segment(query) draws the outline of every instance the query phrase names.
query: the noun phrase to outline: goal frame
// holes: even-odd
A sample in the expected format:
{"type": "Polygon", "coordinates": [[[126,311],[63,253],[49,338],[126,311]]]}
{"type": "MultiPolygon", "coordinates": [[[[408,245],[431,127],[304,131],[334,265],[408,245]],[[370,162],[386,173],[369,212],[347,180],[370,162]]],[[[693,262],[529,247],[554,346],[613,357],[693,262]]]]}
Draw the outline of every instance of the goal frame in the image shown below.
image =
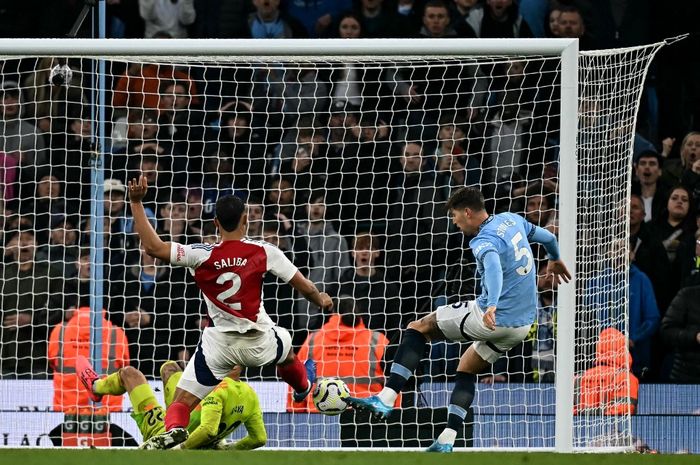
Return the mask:
{"type": "MultiPolygon", "coordinates": [[[[577,39],[357,39],[349,41],[342,39],[296,39],[274,40],[234,39],[0,39],[0,55],[13,58],[45,56],[72,57],[76,56],[109,57],[160,56],[243,57],[302,57],[441,56],[462,57],[479,55],[559,57],[561,61],[559,223],[559,238],[561,257],[567,264],[574,278],[558,288],[557,313],[557,326],[555,451],[565,453],[574,451],[573,417],[574,395],[574,332],[576,301],[577,160],[576,148],[578,115],[578,69],[579,47],[577,39]]],[[[98,76],[95,117],[97,131],[95,141],[105,141],[105,109],[104,60],[98,60],[98,76]]],[[[103,195],[101,153],[103,144],[98,144],[92,165],[93,192],[92,215],[100,215],[103,195]]],[[[91,278],[93,287],[100,282],[102,274],[100,244],[91,242],[91,248],[100,254],[92,257],[91,278]]],[[[102,221],[91,221],[92,238],[101,238],[102,221]]],[[[95,308],[101,308],[101,303],[91,299],[91,311],[94,317],[98,315],[95,308]]],[[[100,343],[93,338],[90,345],[99,351],[100,343]]],[[[101,359],[99,352],[92,351],[93,359],[101,359]]],[[[101,331],[95,330],[92,337],[100,338],[101,331]]],[[[92,318],[93,322],[100,323],[100,318],[92,318]]]]}

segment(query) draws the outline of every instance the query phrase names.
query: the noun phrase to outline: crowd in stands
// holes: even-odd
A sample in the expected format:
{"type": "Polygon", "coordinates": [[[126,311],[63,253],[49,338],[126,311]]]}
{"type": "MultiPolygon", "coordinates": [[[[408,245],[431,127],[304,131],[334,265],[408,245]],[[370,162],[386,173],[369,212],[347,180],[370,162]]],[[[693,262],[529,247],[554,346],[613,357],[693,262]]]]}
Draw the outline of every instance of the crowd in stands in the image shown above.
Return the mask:
{"type": "MultiPolygon", "coordinates": [[[[181,65],[108,62],[109,112],[105,147],[96,147],[91,109],[92,67],[88,60],[68,59],[73,75],[70,87],[51,84],[48,78],[57,58],[6,60],[0,90],[0,227],[3,251],[0,291],[2,377],[44,377],[57,370],[55,327],[68,326],[94,298],[90,267],[104,262],[101,300],[107,322],[125,332],[131,364],[153,377],[163,360],[188,360],[208,320],[199,293],[184,269],[167,267],[145,254],[135,239],[125,183],[142,173],[151,187],[143,205],[162,238],[183,243],[216,242],[213,205],[220,194],[235,194],[248,202],[249,238],[274,243],[324,291],[340,298],[339,314],[325,315],[269,276],[264,284],[264,306],[279,325],[292,329],[295,347],[321,354],[320,342],[342,346],[358,337],[376,344],[361,350],[381,362],[351,376],[375,380],[392,358],[402,327],[443,303],[472,298],[479,289],[466,239],[451,224],[443,205],[453,188],[473,184],[483,188],[490,210],[519,212],[533,223],[557,234],[558,135],[557,72],[551,60],[506,60],[493,64],[442,62],[426,66],[366,66],[359,62],[312,66],[181,65]],[[104,167],[104,223],[93,226],[91,166],[104,167]],[[90,244],[94,230],[103,230],[102,258],[90,244]]],[[[264,38],[337,37],[454,37],[477,38],[562,37],[580,38],[582,50],[651,43],[651,2],[499,0],[358,0],[217,2],[185,0],[107,1],[112,37],[241,37],[264,38]]],[[[700,381],[700,214],[700,133],[690,124],[678,136],[642,118],[635,151],[630,219],[629,347],[638,381],[696,382],[700,381]]],[[[530,338],[501,361],[484,381],[553,381],[557,285],[544,274],[544,251],[537,251],[540,309],[530,338]]],[[[435,344],[426,372],[449,373],[438,363],[456,363],[460,345],[435,344]]],[[[619,309],[607,302],[588,302],[600,321],[620,322],[619,309]]],[[[612,261],[589,286],[600,289],[618,282],[620,270],[612,261]]],[[[336,350],[332,357],[355,357],[336,350]]]]}

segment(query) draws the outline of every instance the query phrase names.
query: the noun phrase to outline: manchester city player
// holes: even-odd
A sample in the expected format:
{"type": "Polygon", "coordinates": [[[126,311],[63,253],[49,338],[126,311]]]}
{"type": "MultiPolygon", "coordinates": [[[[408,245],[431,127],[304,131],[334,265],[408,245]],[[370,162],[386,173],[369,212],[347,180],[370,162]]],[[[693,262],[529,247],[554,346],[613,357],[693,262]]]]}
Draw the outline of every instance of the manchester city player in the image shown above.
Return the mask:
{"type": "Polygon", "coordinates": [[[348,403],[358,409],[370,411],[375,417],[385,419],[391,413],[397,396],[423,357],[427,342],[440,340],[461,341],[474,341],[460,359],[457,370],[455,384],[450,400],[447,426],[427,451],[434,452],[451,452],[458,431],[474,398],[476,375],[483,372],[503,354],[524,340],[536,318],[537,300],[536,273],[530,242],[543,244],[549,259],[547,271],[559,282],[569,282],[571,275],[560,258],[556,237],[548,231],[530,223],[520,216],[510,213],[490,215],[485,211],[483,194],[476,188],[460,188],[448,200],[446,206],[452,217],[453,222],[465,235],[474,236],[469,245],[477,261],[477,273],[481,278],[481,295],[474,301],[466,301],[438,307],[436,311],[408,325],[391,369],[390,378],[379,395],[363,398],[350,397],[348,403]]]}

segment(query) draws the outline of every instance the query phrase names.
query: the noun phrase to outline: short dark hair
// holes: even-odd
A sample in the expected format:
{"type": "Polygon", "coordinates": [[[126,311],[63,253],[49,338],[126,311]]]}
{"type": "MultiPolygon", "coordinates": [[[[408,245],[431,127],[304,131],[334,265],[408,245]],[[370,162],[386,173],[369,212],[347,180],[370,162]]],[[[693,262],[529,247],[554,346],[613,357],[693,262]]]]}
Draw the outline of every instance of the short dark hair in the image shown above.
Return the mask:
{"type": "Polygon", "coordinates": [[[215,215],[221,227],[228,232],[234,231],[238,227],[245,210],[245,205],[241,199],[233,195],[226,195],[219,198],[216,203],[215,210],[215,215]]]}
{"type": "Polygon", "coordinates": [[[468,208],[475,211],[482,211],[485,207],[485,201],[483,195],[480,190],[472,187],[463,187],[452,193],[446,203],[446,209],[448,210],[468,208]]]}
{"type": "Polygon", "coordinates": [[[653,150],[644,150],[644,151],[640,153],[637,159],[635,164],[638,164],[641,159],[644,158],[652,158],[656,159],[658,164],[660,168],[663,168],[663,157],[657,152],[653,150]]]}

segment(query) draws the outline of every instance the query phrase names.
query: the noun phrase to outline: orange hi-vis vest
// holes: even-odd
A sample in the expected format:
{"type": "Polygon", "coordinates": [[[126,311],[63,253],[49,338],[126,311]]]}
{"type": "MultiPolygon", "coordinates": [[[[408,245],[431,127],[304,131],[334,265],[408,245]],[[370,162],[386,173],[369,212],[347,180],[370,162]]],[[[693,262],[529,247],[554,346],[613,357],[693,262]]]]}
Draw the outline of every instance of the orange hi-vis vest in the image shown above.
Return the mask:
{"type": "MultiPolygon", "coordinates": [[[[63,322],[54,327],[50,335],[48,353],[49,362],[54,370],[53,380],[54,390],[54,411],[74,411],[91,405],[87,394],[79,382],[75,366],[75,362],[78,354],[90,358],[90,307],[81,307],[76,310],[69,322],[63,322]]],[[[124,330],[103,318],[102,325],[102,374],[108,374],[128,365],[130,361],[128,343],[124,330]]],[[[102,403],[111,411],[121,411],[123,403],[122,396],[104,396],[102,403]]]]}
{"type": "MultiPolygon", "coordinates": [[[[342,324],[340,315],[334,314],[319,330],[310,334],[297,355],[301,360],[312,359],[317,362],[317,374],[319,378],[330,377],[342,379],[348,385],[351,395],[361,397],[377,394],[382,388],[384,383],[384,375],[381,363],[389,341],[384,334],[367,329],[362,321],[356,327],[349,327],[342,324]]],[[[317,412],[313,404],[311,394],[303,403],[295,403],[291,401],[291,390],[288,402],[288,410],[294,412],[317,412]]]]}
{"type": "Polygon", "coordinates": [[[636,413],[639,387],[639,381],[629,370],[632,364],[632,358],[626,346],[626,338],[621,332],[613,328],[607,328],[601,332],[596,348],[596,365],[584,372],[584,374],[576,379],[575,391],[577,395],[574,410],[574,414],[585,414],[622,415],[636,413]]]}

